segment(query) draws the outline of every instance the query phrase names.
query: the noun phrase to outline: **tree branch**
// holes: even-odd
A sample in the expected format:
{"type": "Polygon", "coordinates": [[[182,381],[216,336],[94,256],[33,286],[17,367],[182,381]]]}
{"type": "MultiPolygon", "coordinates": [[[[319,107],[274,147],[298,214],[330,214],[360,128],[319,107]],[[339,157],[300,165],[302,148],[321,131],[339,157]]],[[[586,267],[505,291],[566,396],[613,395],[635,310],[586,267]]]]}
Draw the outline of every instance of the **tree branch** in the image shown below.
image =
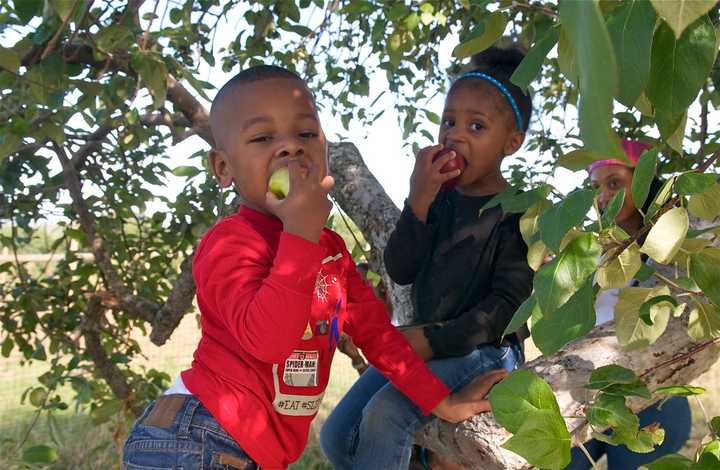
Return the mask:
{"type": "Polygon", "coordinates": [[[138,403],[134,403],[132,391],[124,375],[114,362],[110,360],[102,345],[100,334],[100,325],[103,315],[103,306],[99,297],[95,296],[91,296],[86,305],[84,315],[84,319],[81,325],[81,331],[85,339],[86,349],[96,368],[101,377],[105,380],[115,396],[126,403],[137,417],[142,413],[143,409],[142,405],[138,403]]]}

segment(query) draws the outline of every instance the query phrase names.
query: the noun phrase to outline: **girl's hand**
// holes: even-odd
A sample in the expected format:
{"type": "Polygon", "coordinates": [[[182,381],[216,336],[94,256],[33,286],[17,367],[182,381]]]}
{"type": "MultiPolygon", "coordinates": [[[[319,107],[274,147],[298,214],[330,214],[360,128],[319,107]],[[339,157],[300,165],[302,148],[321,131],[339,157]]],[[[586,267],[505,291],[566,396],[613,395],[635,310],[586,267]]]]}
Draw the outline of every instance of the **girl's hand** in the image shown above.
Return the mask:
{"type": "Polygon", "coordinates": [[[490,404],[486,397],[492,387],[508,375],[506,369],[497,369],[486,373],[476,378],[470,383],[457,392],[454,393],[445,398],[432,412],[438,417],[452,423],[458,423],[480,413],[490,411],[490,404]]]}
{"type": "Polygon", "coordinates": [[[430,344],[426,336],[422,327],[411,327],[409,328],[405,328],[400,330],[415,352],[419,356],[425,361],[430,360],[433,356],[433,352],[430,346],[430,344]]]}
{"type": "Polygon", "coordinates": [[[416,157],[415,165],[410,180],[410,193],[408,199],[408,204],[417,218],[422,222],[426,222],[428,210],[441,188],[442,184],[449,180],[459,176],[461,172],[459,169],[444,173],[440,171],[443,166],[455,156],[455,152],[450,152],[433,161],[433,159],[443,147],[442,143],[434,146],[427,147],[421,150],[416,157]]]}

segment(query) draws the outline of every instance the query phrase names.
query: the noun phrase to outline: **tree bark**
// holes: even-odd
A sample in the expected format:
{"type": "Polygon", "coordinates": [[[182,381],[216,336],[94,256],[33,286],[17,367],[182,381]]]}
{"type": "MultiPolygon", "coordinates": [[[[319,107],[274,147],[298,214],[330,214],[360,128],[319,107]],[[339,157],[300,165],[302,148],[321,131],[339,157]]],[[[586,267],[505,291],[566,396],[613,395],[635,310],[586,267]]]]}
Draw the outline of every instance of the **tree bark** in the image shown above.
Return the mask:
{"type": "Polygon", "coordinates": [[[332,196],[360,229],[372,248],[369,254],[369,264],[372,270],[381,276],[393,309],[393,322],[399,325],[406,324],[411,317],[412,309],[408,287],[400,286],[394,283],[388,275],[383,262],[382,254],[394,226],[400,215],[400,211],[365,164],[355,144],[345,142],[330,144],[330,159],[331,173],[335,179],[335,185],[332,191],[332,196]]]}
{"type": "MultiPolygon", "coordinates": [[[[630,352],[622,350],[617,341],[613,322],[596,327],[590,334],[569,344],[555,355],[548,358],[539,358],[527,364],[525,368],[532,370],[549,383],[555,393],[563,416],[583,415],[592,393],[583,387],[592,371],[601,366],[616,364],[633,370],[645,380],[650,390],[666,385],[686,385],[714,365],[720,356],[720,347],[716,342],[694,343],[688,335],[686,323],[683,319],[673,318],[663,336],[649,348],[630,352]]],[[[456,425],[436,420],[418,433],[415,438],[420,444],[469,468],[491,470],[531,468],[523,459],[500,446],[511,436],[494,421],[491,412],[456,425]]],[[[591,432],[584,419],[570,418],[565,420],[573,437],[573,444],[588,441],[591,432]]],[[[636,412],[649,406],[661,397],[654,397],[652,401],[634,397],[628,400],[630,407],[636,412]]]]}

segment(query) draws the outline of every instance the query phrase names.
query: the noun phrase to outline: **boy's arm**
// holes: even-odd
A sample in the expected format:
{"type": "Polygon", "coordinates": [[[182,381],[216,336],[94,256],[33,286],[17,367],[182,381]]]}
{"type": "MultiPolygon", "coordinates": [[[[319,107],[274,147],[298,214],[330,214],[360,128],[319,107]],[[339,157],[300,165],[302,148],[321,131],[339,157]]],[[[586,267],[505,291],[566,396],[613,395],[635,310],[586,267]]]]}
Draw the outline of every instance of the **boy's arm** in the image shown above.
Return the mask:
{"type": "Polygon", "coordinates": [[[480,344],[493,342],[499,339],[519,306],[525,301],[532,291],[533,272],[527,263],[527,247],[518,230],[510,229],[501,238],[496,265],[491,280],[491,289],[489,294],[483,301],[457,318],[438,326],[427,326],[422,329],[429,343],[434,358],[453,357],[468,354],[480,344]]]}
{"type": "Polygon", "coordinates": [[[285,232],[281,233],[275,258],[271,259],[266,241],[254,233],[238,232],[237,226],[225,225],[216,228],[202,251],[198,253],[193,266],[193,274],[197,287],[198,298],[208,306],[210,311],[206,313],[225,326],[241,348],[261,361],[275,363],[283,360],[297,344],[307,325],[316,275],[327,250],[321,246],[285,232]]]}
{"type": "MultiPolygon", "coordinates": [[[[424,414],[428,414],[435,408],[449,395],[450,391],[427,367],[398,330],[390,322],[390,318],[384,303],[377,298],[369,286],[355,269],[353,264],[349,261],[348,272],[347,308],[348,314],[345,329],[352,339],[355,345],[359,347],[370,363],[382,373],[404,394],[419,407],[424,414]]],[[[351,260],[350,255],[344,250],[346,259],[351,260]]]]}

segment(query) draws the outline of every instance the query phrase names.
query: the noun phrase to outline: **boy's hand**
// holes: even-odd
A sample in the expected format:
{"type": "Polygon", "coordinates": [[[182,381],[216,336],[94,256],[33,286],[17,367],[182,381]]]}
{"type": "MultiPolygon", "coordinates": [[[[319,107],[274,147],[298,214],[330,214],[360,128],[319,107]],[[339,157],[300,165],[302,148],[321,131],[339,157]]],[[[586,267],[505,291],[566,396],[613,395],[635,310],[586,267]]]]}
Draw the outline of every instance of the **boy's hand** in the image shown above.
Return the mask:
{"type": "Polygon", "coordinates": [[[415,352],[425,361],[430,360],[433,356],[433,352],[422,327],[411,327],[400,330],[412,347],[415,352]]]}
{"type": "Polygon", "coordinates": [[[288,162],[288,167],[290,179],[290,191],[286,198],[280,200],[271,192],[266,192],[266,202],[269,210],[275,215],[282,220],[285,231],[317,243],[332,206],[327,196],[334,184],[334,179],[330,175],[321,176],[319,166],[311,163],[308,169],[301,168],[300,163],[296,158],[288,162]]]}
{"type": "Polygon", "coordinates": [[[508,375],[506,369],[497,369],[486,373],[478,377],[460,390],[448,396],[432,410],[433,414],[442,419],[453,423],[457,423],[465,420],[477,414],[490,410],[490,404],[486,397],[492,387],[508,375]]]}
{"type": "Polygon", "coordinates": [[[444,173],[440,171],[443,166],[455,156],[455,152],[450,152],[442,156],[433,162],[435,156],[443,147],[442,143],[422,149],[418,153],[410,182],[410,193],[408,199],[408,204],[417,218],[423,222],[426,222],[428,210],[438,193],[443,183],[460,175],[461,171],[458,169],[444,173]]]}

